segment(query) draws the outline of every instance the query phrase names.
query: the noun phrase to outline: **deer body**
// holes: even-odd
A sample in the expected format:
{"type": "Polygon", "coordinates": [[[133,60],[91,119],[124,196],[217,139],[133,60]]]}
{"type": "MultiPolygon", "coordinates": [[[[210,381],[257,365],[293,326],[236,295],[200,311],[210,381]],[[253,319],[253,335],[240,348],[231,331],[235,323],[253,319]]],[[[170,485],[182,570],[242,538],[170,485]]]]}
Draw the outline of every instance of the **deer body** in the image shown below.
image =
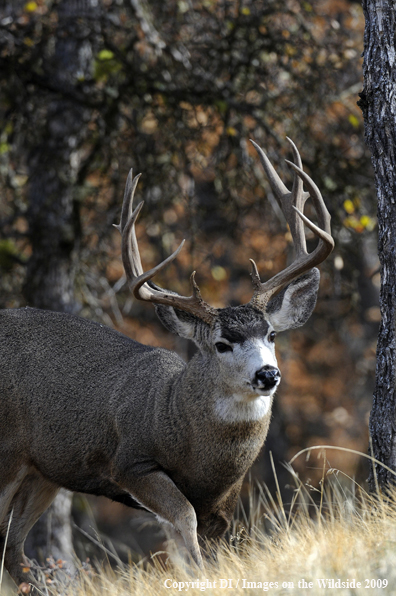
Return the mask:
{"type": "MultiPolygon", "coordinates": [[[[60,486],[73,491],[105,496],[132,506],[143,506],[162,517],[163,511],[147,504],[145,491],[134,491],[140,477],[149,478],[158,473],[166,474],[195,510],[202,535],[210,537],[220,535],[226,530],[234,509],[241,479],[260,451],[268,429],[270,408],[257,420],[244,419],[228,422],[218,413],[218,399],[232,399],[232,393],[218,383],[219,370],[208,357],[205,362],[200,352],[187,364],[174,352],[142,345],[105,326],[70,315],[27,308],[0,312],[0,371],[0,396],[7,395],[4,408],[0,409],[0,427],[2,431],[0,446],[0,495],[15,487],[11,503],[18,502],[18,492],[26,479],[41,478],[51,494],[43,491],[42,505],[37,499],[33,520],[21,508],[20,519],[27,525],[31,526],[60,486]]],[[[0,529],[5,532],[10,503],[3,498],[0,529]]],[[[171,521],[176,518],[180,505],[176,499],[171,521]]]]}
{"type": "MultiPolygon", "coordinates": [[[[227,424],[216,413],[215,381],[208,370],[203,368],[199,354],[187,365],[176,353],[140,344],[105,326],[70,315],[28,308],[0,312],[0,327],[7,340],[0,343],[0,395],[7,393],[11,407],[0,409],[2,436],[0,447],[0,478],[6,478],[6,449],[20,454],[22,466],[28,461],[45,477],[70,490],[96,494],[103,490],[103,494],[114,498],[116,492],[106,495],[108,483],[121,493],[122,488],[117,483],[117,474],[121,474],[124,453],[131,471],[139,475],[156,468],[170,471],[187,488],[191,476],[197,481],[197,470],[202,476],[199,480],[205,495],[214,482],[210,472],[219,477],[220,471],[226,470],[231,483],[241,475],[255,457],[264,439],[263,429],[268,423],[270,412],[260,421],[227,424]],[[246,434],[246,442],[234,440],[246,434]],[[47,376],[43,380],[44,362],[47,376]]],[[[17,467],[12,459],[10,469],[17,467]]]]}
{"type": "MultiPolygon", "coordinates": [[[[300,261],[290,274],[290,266],[276,286],[271,281],[261,285],[254,263],[252,276],[256,291],[251,303],[239,307],[215,309],[204,303],[193,278],[193,296],[185,298],[159,288],[149,280],[165,263],[143,274],[133,226],[141,206],[133,212],[131,206],[137,179],[130,176],[127,182],[120,228],[123,236],[123,260],[128,280],[136,297],[154,302],[159,319],[170,331],[195,342],[199,350],[187,365],[175,352],[142,345],[105,326],[70,315],[30,309],[4,310],[0,315],[0,553],[9,527],[5,566],[18,584],[26,580],[20,565],[23,555],[23,543],[30,528],[52,501],[60,487],[79,492],[106,496],[130,506],[145,508],[172,525],[181,535],[193,562],[202,567],[198,537],[215,538],[222,536],[229,526],[245,473],[256,458],[265,440],[269,424],[273,397],[280,380],[274,349],[275,332],[302,325],[310,315],[315,304],[320,274],[300,241],[300,261]]],[[[324,231],[307,220],[320,239],[318,250],[323,261],[323,244],[327,244],[327,255],[332,247],[328,221],[325,217],[324,231]]],[[[298,180],[292,195],[297,200],[303,190],[298,180]]]]}

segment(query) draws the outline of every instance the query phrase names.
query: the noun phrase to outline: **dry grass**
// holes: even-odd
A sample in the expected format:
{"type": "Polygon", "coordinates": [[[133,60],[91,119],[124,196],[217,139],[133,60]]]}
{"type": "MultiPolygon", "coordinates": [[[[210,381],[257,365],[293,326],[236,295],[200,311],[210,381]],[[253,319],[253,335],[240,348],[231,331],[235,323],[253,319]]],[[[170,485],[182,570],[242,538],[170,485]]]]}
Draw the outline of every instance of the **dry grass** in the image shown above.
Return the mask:
{"type": "MultiPolygon", "coordinates": [[[[56,593],[77,596],[93,596],[99,594],[114,596],[134,595],[138,596],[169,595],[177,592],[192,593],[247,595],[267,591],[273,595],[332,594],[342,595],[396,594],[396,499],[370,495],[353,481],[338,471],[329,469],[324,462],[321,486],[317,489],[302,484],[290,466],[290,472],[295,485],[293,502],[287,511],[278,496],[272,497],[263,486],[252,492],[250,508],[252,513],[235,532],[230,542],[221,544],[216,561],[207,563],[202,573],[179,560],[165,565],[159,557],[153,557],[151,564],[123,566],[115,571],[110,568],[94,573],[89,568],[81,569],[79,577],[69,580],[58,571],[52,584],[43,585],[42,594],[56,593]],[[326,580],[325,588],[318,580],[326,580]],[[334,580],[333,588],[327,580],[334,580]]],[[[11,594],[3,586],[2,595],[11,594]]]]}

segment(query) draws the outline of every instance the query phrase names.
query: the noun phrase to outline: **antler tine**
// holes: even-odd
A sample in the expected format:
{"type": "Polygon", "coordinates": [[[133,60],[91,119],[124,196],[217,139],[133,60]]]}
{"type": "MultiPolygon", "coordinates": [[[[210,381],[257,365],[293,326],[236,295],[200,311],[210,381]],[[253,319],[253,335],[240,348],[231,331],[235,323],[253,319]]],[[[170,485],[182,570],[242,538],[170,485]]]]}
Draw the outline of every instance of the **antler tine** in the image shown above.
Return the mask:
{"type": "MultiPolygon", "coordinates": [[[[286,217],[295,246],[297,254],[303,253],[307,254],[306,242],[303,223],[301,219],[295,217],[294,211],[290,211],[286,217]]],[[[294,176],[290,204],[292,206],[303,212],[305,203],[309,195],[303,191],[303,181],[294,171],[294,176]]],[[[295,165],[302,169],[302,162],[300,154],[294,142],[288,137],[286,137],[291,146],[295,165]]]]}
{"type": "MultiPolygon", "coordinates": [[[[307,199],[309,195],[313,200],[314,205],[318,218],[320,226],[325,230],[330,237],[331,237],[331,228],[330,224],[331,218],[319,189],[307,173],[303,171],[303,169],[292,162],[285,160],[288,165],[293,168],[298,177],[303,181],[308,189],[307,199]]],[[[334,240],[331,238],[332,241],[334,246],[334,240]]]]}
{"type": "MultiPolygon", "coordinates": [[[[277,274],[265,283],[261,283],[256,264],[251,259],[252,267],[252,278],[255,290],[251,303],[258,308],[264,311],[272,295],[289,283],[307,271],[324,261],[334,248],[334,241],[331,236],[330,217],[320,192],[318,188],[309,176],[303,171],[301,158],[297,149],[293,142],[288,139],[292,147],[295,163],[285,160],[294,169],[294,179],[293,188],[291,194],[285,186],[285,191],[277,196],[279,202],[289,225],[296,251],[296,257],[294,262],[284,270],[277,274]],[[307,253],[304,229],[304,223],[312,230],[319,239],[318,245],[312,253],[307,253]],[[319,226],[310,221],[303,213],[305,202],[310,195],[312,197],[318,218],[319,226]],[[304,182],[309,192],[302,191],[304,182]]],[[[261,149],[259,153],[262,162],[264,153],[261,149]]],[[[259,147],[254,142],[255,148],[259,147]]],[[[267,166],[264,171],[269,171],[267,166]]]]}
{"type": "Polygon", "coordinates": [[[132,213],[132,205],[133,197],[137,184],[140,175],[132,179],[132,169],[128,176],[124,195],[124,199],[120,224],[116,227],[122,232],[122,259],[127,279],[131,290],[137,299],[174,307],[197,316],[209,324],[213,323],[217,315],[217,311],[203,300],[198,286],[195,280],[195,270],[192,274],[190,279],[193,292],[191,296],[186,297],[164,290],[153,284],[146,284],[151,279],[177,257],[183,246],[185,241],[183,240],[178,248],[165,260],[147,272],[143,272],[135,230],[135,224],[144,203],[140,202],[132,213]]]}
{"type": "MultiPolygon", "coordinates": [[[[290,143],[293,153],[294,161],[297,166],[302,169],[302,160],[299,152],[296,146],[292,140],[288,137],[286,137],[287,141],[290,143]]],[[[297,194],[297,188],[301,190],[299,194],[301,194],[302,188],[302,180],[297,176],[295,176],[294,179],[292,192],[296,192],[297,194]]],[[[297,205],[296,206],[297,208],[301,208],[297,205]]]]}
{"type": "Polygon", "coordinates": [[[125,187],[120,224],[114,226],[119,230],[122,235],[128,221],[132,220],[130,232],[129,233],[130,241],[127,246],[123,245],[122,252],[122,257],[127,280],[129,281],[132,275],[140,275],[143,271],[140,258],[134,224],[138,216],[143,205],[142,201],[133,212],[133,203],[134,195],[141,173],[133,178],[133,171],[131,167],[128,175],[125,187]],[[132,259],[132,252],[134,256],[132,259]]]}
{"type": "Polygon", "coordinates": [[[289,194],[289,191],[280,178],[269,160],[267,156],[260,146],[254,141],[250,139],[250,141],[256,149],[259,155],[261,163],[268,178],[271,187],[273,192],[279,202],[280,202],[285,194],[289,194]]]}
{"type": "MultiPolygon", "coordinates": [[[[302,181],[295,172],[292,190],[291,193],[280,178],[263,150],[253,141],[251,141],[258,152],[262,164],[267,175],[272,189],[289,226],[297,254],[307,254],[303,222],[297,218],[292,207],[294,206],[303,211],[305,202],[310,194],[303,192],[303,186],[302,181]]],[[[295,161],[299,167],[303,167],[300,155],[294,143],[288,138],[292,148],[295,161]]]]}
{"type": "Polygon", "coordinates": [[[128,175],[125,187],[124,194],[121,217],[120,224],[113,224],[121,233],[132,214],[134,194],[141,174],[137,174],[133,179],[133,169],[131,168],[128,175]]]}
{"type": "Polygon", "coordinates": [[[135,223],[145,202],[141,201],[131,215],[129,220],[124,226],[122,230],[122,259],[128,283],[131,284],[136,277],[142,275],[143,271],[135,231],[135,223]]]}

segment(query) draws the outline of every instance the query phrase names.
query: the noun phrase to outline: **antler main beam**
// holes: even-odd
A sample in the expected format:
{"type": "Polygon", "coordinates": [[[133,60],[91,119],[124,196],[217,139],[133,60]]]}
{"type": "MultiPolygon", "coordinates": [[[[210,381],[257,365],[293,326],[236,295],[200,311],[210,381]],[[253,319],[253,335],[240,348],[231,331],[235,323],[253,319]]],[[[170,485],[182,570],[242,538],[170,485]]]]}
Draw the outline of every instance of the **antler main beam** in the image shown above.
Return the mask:
{"type": "Polygon", "coordinates": [[[133,199],[140,173],[134,179],[131,168],[126,184],[120,224],[115,227],[122,233],[122,259],[128,283],[133,294],[137,299],[173,307],[195,315],[209,324],[212,324],[217,315],[217,311],[203,300],[198,286],[195,280],[195,270],[191,275],[190,280],[193,294],[187,297],[162,289],[155,285],[147,283],[177,257],[183,246],[185,241],[183,240],[177,249],[165,260],[147,272],[143,272],[135,231],[135,224],[144,202],[139,203],[133,211],[133,199]]]}
{"type": "Polygon", "coordinates": [[[294,143],[287,137],[292,147],[295,163],[285,160],[294,169],[294,178],[292,191],[288,190],[276,172],[265,153],[255,142],[251,141],[257,151],[273,192],[283,212],[290,229],[296,253],[296,257],[293,263],[266,282],[262,283],[255,263],[252,259],[252,279],[255,290],[254,295],[250,303],[261,310],[265,310],[270,299],[276,292],[307,271],[324,261],[334,248],[334,241],[331,235],[330,220],[330,215],[326,207],[319,189],[309,176],[303,171],[301,157],[294,143]],[[307,253],[304,224],[319,238],[318,245],[312,253],[307,253]],[[305,202],[311,196],[318,219],[319,227],[310,221],[303,213],[305,202]],[[309,191],[303,192],[303,183],[309,191]]]}

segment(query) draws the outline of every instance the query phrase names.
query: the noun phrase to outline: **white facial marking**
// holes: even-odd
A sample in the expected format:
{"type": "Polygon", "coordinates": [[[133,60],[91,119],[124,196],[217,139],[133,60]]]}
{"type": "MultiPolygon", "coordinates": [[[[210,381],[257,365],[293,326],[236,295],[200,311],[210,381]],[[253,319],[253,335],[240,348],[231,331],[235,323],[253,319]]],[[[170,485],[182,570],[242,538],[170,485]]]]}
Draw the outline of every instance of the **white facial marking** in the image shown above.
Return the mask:
{"type": "Polygon", "coordinates": [[[230,390],[216,397],[214,407],[216,415],[223,421],[230,423],[249,421],[257,421],[270,414],[273,396],[276,390],[278,383],[270,389],[264,389],[263,384],[257,381],[256,373],[266,366],[277,368],[274,344],[266,338],[256,338],[249,339],[242,343],[233,343],[233,351],[222,354],[225,370],[221,371],[227,374],[227,384],[230,390]]]}
{"type": "Polygon", "coordinates": [[[247,344],[251,343],[255,351],[254,354],[254,358],[252,358],[252,365],[254,368],[254,373],[259,370],[264,366],[268,365],[276,367],[277,365],[277,361],[275,356],[274,349],[269,347],[268,343],[269,342],[261,339],[255,338],[245,343],[247,344]]]}
{"type": "Polygon", "coordinates": [[[277,367],[274,346],[265,339],[253,338],[238,346],[240,353],[236,354],[239,365],[237,371],[241,370],[244,383],[244,389],[241,393],[246,393],[247,400],[259,395],[268,395],[274,393],[275,388],[269,391],[264,391],[257,386],[256,379],[256,373],[266,366],[277,367]]]}

